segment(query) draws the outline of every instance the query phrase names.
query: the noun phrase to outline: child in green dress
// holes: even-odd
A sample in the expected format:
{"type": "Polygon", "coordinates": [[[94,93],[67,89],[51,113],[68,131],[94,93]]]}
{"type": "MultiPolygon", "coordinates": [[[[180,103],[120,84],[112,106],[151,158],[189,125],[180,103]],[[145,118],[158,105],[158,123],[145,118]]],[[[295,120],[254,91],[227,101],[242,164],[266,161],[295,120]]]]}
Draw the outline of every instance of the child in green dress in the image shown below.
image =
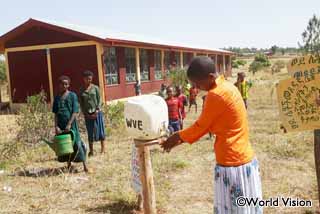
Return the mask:
{"type": "Polygon", "coordinates": [[[86,148],[80,137],[78,126],[76,119],[78,115],[79,111],[79,106],[77,96],[74,92],[68,90],[70,85],[70,78],[66,76],[61,76],[59,79],[59,93],[54,99],[53,108],[53,112],[55,115],[55,130],[56,134],[67,133],[72,130],[74,134],[74,147],[73,145],[74,152],[69,155],[59,156],[58,159],[59,162],[68,162],[68,168],[71,169],[71,162],[83,162],[84,170],[86,172],[88,172],[88,169],[86,165],[86,148]]]}

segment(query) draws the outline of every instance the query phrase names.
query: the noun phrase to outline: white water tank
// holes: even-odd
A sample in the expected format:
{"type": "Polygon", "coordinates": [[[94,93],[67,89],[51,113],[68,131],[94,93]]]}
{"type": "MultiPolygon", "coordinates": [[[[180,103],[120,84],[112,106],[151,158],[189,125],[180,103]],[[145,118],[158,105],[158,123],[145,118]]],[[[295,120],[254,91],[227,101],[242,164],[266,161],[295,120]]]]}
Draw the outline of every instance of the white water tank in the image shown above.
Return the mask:
{"type": "Polygon", "coordinates": [[[129,98],[125,104],[124,114],[125,118],[126,127],[129,134],[135,139],[148,140],[154,139],[165,135],[168,125],[168,110],[167,105],[165,101],[162,97],[155,95],[142,95],[130,98],[129,98]]]}

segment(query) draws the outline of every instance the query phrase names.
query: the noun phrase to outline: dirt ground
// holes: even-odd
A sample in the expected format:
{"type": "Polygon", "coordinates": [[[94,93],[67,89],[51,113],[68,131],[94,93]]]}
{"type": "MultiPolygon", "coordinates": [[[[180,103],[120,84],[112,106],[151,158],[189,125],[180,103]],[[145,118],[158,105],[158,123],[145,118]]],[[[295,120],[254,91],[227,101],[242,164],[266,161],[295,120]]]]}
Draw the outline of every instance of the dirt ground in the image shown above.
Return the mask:
{"type": "MultiPolygon", "coordinates": [[[[132,140],[122,134],[117,136],[112,136],[107,139],[107,153],[89,159],[89,167],[93,170],[93,174],[85,174],[82,169],[81,164],[76,165],[79,172],[69,174],[60,168],[65,165],[55,161],[54,153],[45,145],[33,150],[28,151],[23,157],[7,162],[0,163],[0,213],[95,213],[124,214],[131,213],[135,206],[136,197],[130,185],[130,159],[132,140]]],[[[253,80],[253,87],[250,92],[248,113],[250,128],[250,139],[260,163],[264,199],[281,196],[313,200],[313,208],[291,208],[281,207],[264,209],[264,213],[314,213],[318,206],[317,195],[317,185],[315,172],[313,148],[313,135],[312,131],[284,134],[280,128],[276,97],[274,86],[277,80],[288,77],[285,71],[273,76],[262,71],[254,76],[248,75],[248,79],[253,80]]],[[[175,214],[213,214],[213,183],[212,174],[215,161],[213,150],[213,141],[204,136],[200,141],[193,145],[184,145],[168,154],[164,154],[157,148],[152,151],[152,157],[155,179],[158,213],[175,214]]],[[[14,138],[15,122],[15,115],[0,115],[0,143],[14,138]]],[[[195,114],[193,109],[188,115],[186,121],[186,126],[190,125],[196,118],[199,113],[195,114]]],[[[95,148],[98,153],[99,147],[96,143],[95,148]]],[[[234,73],[240,71],[235,69],[234,73]]],[[[234,81],[234,77],[229,80],[234,81]]],[[[87,138],[83,134],[83,139],[87,138]]]]}

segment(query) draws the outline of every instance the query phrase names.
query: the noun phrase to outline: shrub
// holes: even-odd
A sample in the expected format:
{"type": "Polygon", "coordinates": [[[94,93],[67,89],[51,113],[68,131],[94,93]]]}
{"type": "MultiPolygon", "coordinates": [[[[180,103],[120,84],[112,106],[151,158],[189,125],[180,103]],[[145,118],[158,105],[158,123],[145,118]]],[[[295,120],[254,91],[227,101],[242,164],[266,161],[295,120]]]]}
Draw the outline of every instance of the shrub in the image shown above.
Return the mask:
{"type": "Polygon", "coordinates": [[[271,64],[269,60],[266,55],[262,54],[258,54],[257,56],[256,54],[254,61],[250,64],[249,68],[250,69],[248,70],[254,74],[258,71],[266,68],[270,66],[271,64]]]}
{"type": "Polygon", "coordinates": [[[231,64],[232,68],[239,68],[239,65],[237,60],[232,60],[231,64]]]}
{"type": "Polygon", "coordinates": [[[119,132],[123,131],[125,126],[124,117],[124,103],[122,102],[118,102],[114,104],[110,104],[106,105],[103,109],[106,123],[106,130],[108,135],[119,132]]]}
{"type": "Polygon", "coordinates": [[[173,69],[175,70],[171,70],[169,74],[169,78],[171,82],[174,87],[177,86],[181,85],[183,88],[185,90],[188,83],[187,71],[184,69],[173,69]]]}
{"type": "Polygon", "coordinates": [[[282,70],[281,69],[285,68],[285,62],[281,60],[277,60],[271,67],[271,70],[272,74],[277,73],[278,73],[282,70]]]}
{"type": "Polygon", "coordinates": [[[267,56],[263,54],[259,54],[255,56],[254,62],[258,62],[260,63],[265,67],[269,67],[271,64],[267,56]]]}
{"type": "Polygon", "coordinates": [[[248,63],[244,60],[239,59],[238,61],[237,59],[237,63],[241,66],[247,65],[245,64],[248,63]]]}
{"type": "Polygon", "coordinates": [[[232,56],[231,59],[231,64],[232,68],[239,68],[239,66],[237,62],[237,60],[235,56],[232,56]]]}
{"type": "Polygon", "coordinates": [[[258,71],[264,68],[263,64],[260,62],[253,61],[250,65],[249,67],[249,71],[253,73],[254,74],[258,71]]]}
{"type": "Polygon", "coordinates": [[[239,68],[240,66],[244,66],[247,62],[245,60],[237,59],[235,58],[237,57],[232,57],[231,62],[232,68],[239,68]]]}
{"type": "Polygon", "coordinates": [[[27,101],[26,105],[23,105],[19,111],[17,117],[16,122],[18,126],[18,130],[16,138],[13,141],[15,142],[9,142],[4,144],[0,152],[2,158],[7,159],[11,159],[18,156],[22,150],[37,146],[43,138],[49,139],[53,132],[53,128],[54,124],[53,115],[47,101],[46,95],[42,90],[39,94],[27,97],[27,101]]]}
{"type": "Polygon", "coordinates": [[[47,102],[47,98],[45,92],[41,91],[39,94],[27,97],[27,104],[20,109],[18,113],[17,122],[19,129],[17,136],[17,141],[21,142],[26,145],[30,146],[34,146],[41,142],[41,139],[46,138],[48,139],[53,133],[54,122],[53,118],[53,114],[50,107],[47,102]]]}
{"type": "Polygon", "coordinates": [[[0,103],[2,102],[1,91],[1,86],[5,83],[7,79],[5,78],[7,78],[6,75],[6,70],[4,62],[1,60],[1,54],[0,56],[0,103]]]}

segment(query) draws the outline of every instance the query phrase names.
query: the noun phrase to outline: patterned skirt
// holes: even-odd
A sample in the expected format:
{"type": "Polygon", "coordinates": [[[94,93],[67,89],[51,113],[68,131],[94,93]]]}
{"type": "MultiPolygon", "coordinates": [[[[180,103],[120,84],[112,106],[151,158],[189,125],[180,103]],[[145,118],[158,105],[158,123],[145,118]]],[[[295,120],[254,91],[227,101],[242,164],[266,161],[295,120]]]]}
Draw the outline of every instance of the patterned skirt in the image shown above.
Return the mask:
{"type": "Polygon", "coordinates": [[[262,192],[260,175],[259,168],[259,164],[256,158],[252,160],[252,161],[246,164],[236,167],[227,167],[216,165],[214,173],[214,214],[257,214],[263,213],[262,207],[256,206],[244,206],[242,207],[237,205],[237,198],[241,197],[252,198],[257,198],[262,199],[262,192]]]}

